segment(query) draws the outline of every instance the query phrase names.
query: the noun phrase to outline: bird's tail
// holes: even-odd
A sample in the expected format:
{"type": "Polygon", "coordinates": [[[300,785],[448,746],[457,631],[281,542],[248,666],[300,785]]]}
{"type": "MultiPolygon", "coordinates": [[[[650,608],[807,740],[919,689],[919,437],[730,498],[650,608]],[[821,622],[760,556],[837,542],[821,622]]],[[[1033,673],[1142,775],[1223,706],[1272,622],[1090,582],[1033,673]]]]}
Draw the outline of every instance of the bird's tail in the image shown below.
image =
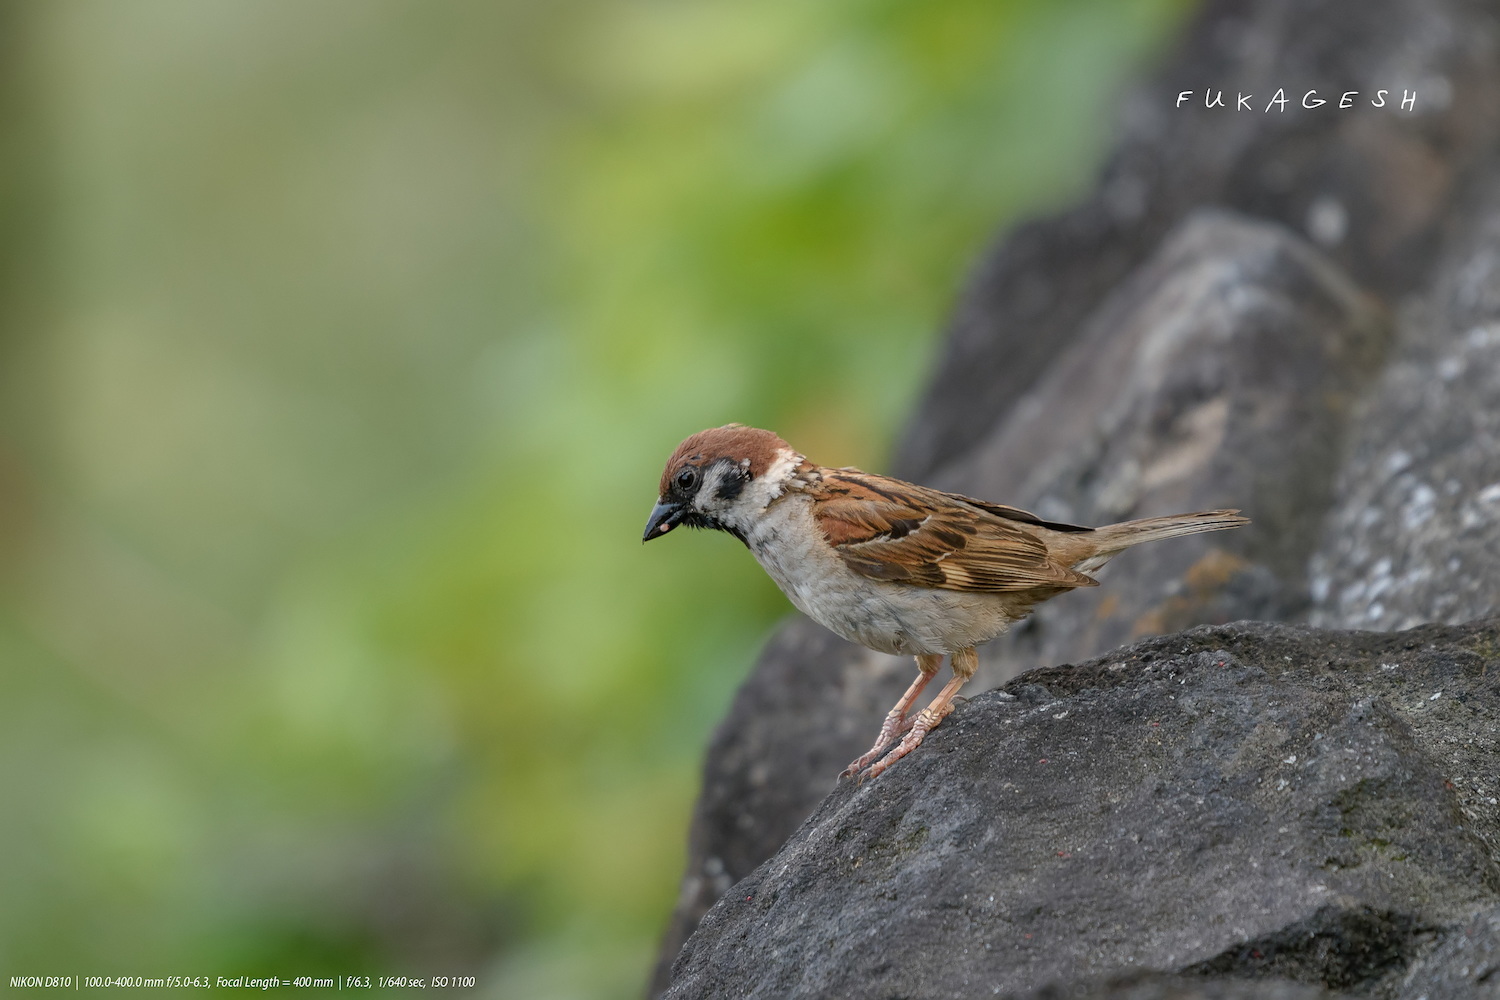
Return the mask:
{"type": "Polygon", "coordinates": [[[1249,519],[1239,516],[1237,510],[1215,510],[1185,514],[1140,519],[1102,526],[1085,535],[1067,536],[1070,542],[1075,539],[1080,548],[1074,550],[1070,564],[1076,571],[1087,574],[1095,571],[1125,549],[1147,542],[1202,532],[1229,529],[1249,523],[1249,519]]]}
{"type": "Polygon", "coordinates": [[[1122,522],[1097,528],[1092,539],[1096,544],[1096,554],[1102,556],[1112,555],[1138,544],[1179,536],[1238,527],[1249,523],[1249,519],[1238,515],[1238,510],[1215,510],[1192,513],[1148,518],[1122,522]]]}

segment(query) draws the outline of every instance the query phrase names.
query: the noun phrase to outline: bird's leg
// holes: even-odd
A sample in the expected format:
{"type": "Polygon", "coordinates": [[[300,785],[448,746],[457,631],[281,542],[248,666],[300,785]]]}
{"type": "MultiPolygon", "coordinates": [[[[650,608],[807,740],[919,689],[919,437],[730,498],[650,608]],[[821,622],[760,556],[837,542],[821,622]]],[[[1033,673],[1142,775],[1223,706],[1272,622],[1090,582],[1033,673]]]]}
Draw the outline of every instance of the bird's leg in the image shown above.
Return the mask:
{"type": "Polygon", "coordinates": [[[870,778],[877,776],[899,759],[920,745],[928,732],[935,727],[953,710],[952,699],[964,683],[974,675],[978,665],[977,652],[972,648],[955,651],[951,658],[954,676],[926,708],[919,713],[910,729],[900,743],[881,759],[871,766],[865,777],[870,778]]]}
{"type": "Polygon", "coordinates": [[[919,674],[902,697],[886,716],[878,737],[870,750],[855,760],[841,773],[840,777],[851,777],[878,757],[887,744],[897,736],[911,728],[914,723],[905,716],[912,705],[941,666],[942,654],[923,654],[916,656],[919,674]]]}

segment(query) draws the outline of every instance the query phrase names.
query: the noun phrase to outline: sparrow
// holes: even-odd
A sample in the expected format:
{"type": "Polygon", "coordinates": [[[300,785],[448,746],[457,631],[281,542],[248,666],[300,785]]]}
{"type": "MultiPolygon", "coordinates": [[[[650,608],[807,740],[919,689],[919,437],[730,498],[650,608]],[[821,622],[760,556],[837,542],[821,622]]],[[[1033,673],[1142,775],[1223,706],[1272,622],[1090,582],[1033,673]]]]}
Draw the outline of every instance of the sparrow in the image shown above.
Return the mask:
{"type": "Polygon", "coordinates": [[[1091,574],[1124,549],[1146,542],[1247,524],[1236,510],[1218,510],[1133,520],[1094,528],[1050,521],[1018,508],[947,492],[851,468],[828,468],[814,464],[771,431],[733,424],[696,433],[682,442],[668,459],[642,541],[658,538],[680,526],[715,529],[738,537],[799,611],[845,639],[884,653],[914,655],[919,675],[887,715],[872,749],[851,762],[840,777],[875,777],[913,750],[953,709],[953,698],[978,667],[977,648],[1025,618],[1036,604],[1076,588],[1098,585],[1091,574]],[[908,714],[948,656],[953,677],[915,717],[908,714]]]}

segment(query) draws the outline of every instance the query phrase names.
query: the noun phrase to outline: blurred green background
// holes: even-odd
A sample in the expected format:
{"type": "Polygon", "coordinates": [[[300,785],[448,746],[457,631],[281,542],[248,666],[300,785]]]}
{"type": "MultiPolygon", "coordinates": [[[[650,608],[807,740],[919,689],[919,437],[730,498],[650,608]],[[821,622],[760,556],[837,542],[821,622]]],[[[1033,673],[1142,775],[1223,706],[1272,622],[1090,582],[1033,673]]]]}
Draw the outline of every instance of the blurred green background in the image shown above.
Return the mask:
{"type": "Polygon", "coordinates": [[[702,746],[770,629],[790,608],[738,545],[689,534],[643,549],[639,540],[663,460],[686,433],[733,419],[773,427],[816,459],[878,468],[919,386],[962,278],[997,229],[1075,197],[1098,170],[1118,92],[1182,22],[1186,0],[1024,0],[469,3],[141,0],[7,3],[0,16],[0,693],[0,975],[476,974],[486,995],[517,998],[637,997],[675,895],[702,746]]]}

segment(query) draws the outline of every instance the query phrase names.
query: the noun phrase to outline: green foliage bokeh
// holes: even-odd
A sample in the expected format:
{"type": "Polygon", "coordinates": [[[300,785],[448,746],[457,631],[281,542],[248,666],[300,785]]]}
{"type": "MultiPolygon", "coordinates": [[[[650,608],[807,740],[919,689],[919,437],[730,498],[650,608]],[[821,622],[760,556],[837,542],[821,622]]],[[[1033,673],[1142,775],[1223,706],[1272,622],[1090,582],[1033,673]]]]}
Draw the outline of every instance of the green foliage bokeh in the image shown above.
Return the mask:
{"type": "Polygon", "coordinates": [[[964,273],[999,227],[1075,196],[1097,171],[1117,90],[1182,19],[1185,0],[685,3],[141,2],[16,3],[1,13],[6,315],[0,322],[0,875],[0,974],[475,974],[489,996],[635,997],[675,894],[702,745],[786,604],[742,550],[721,538],[687,536],[640,547],[661,463],[681,436],[731,419],[773,427],[817,460],[878,467],[919,386],[964,273]]]}

